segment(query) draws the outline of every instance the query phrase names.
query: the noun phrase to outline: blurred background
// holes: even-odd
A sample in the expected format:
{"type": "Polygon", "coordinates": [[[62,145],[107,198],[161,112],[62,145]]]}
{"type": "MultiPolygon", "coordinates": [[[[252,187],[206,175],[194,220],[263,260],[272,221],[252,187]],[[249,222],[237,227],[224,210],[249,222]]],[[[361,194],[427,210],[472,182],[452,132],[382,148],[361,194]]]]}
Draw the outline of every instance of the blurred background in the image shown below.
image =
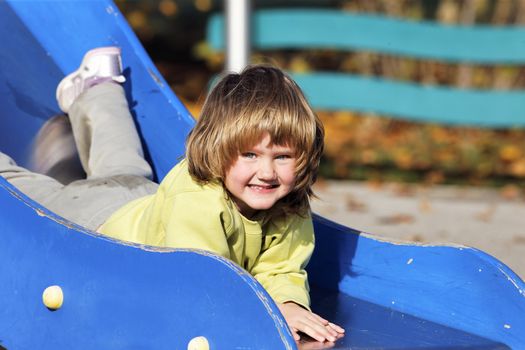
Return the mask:
{"type": "MultiPolygon", "coordinates": [[[[318,111],[327,129],[327,146],[322,175],[327,178],[385,181],[468,184],[490,186],[505,186],[509,196],[523,194],[525,179],[525,129],[499,131],[471,128],[445,127],[437,125],[412,123],[371,115],[361,115],[347,111],[331,112],[318,111]]],[[[206,23],[212,13],[223,11],[223,0],[183,0],[133,1],[120,0],[116,2],[141,40],[155,63],[175,92],[193,114],[197,117],[206,93],[209,79],[223,69],[225,55],[211,51],[205,40],[206,23]]],[[[344,53],[331,50],[275,51],[253,52],[252,62],[271,62],[289,71],[302,72],[313,70],[356,72],[367,75],[388,77],[395,80],[418,81],[431,85],[444,85],[474,88],[525,89],[525,66],[470,66],[401,58],[366,52],[344,53]]],[[[525,25],[525,0],[338,0],[260,0],[253,3],[254,9],[284,7],[336,8],[342,11],[376,13],[413,20],[431,20],[451,24],[525,25]]]]}
{"type": "MultiPolygon", "coordinates": [[[[525,275],[525,189],[525,128],[494,129],[474,127],[463,127],[411,122],[382,116],[344,111],[319,111],[318,115],[323,121],[326,131],[326,149],[321,168],[321,178],[316,188],[320,198],[314,205],[314,209],[323,215],[360,230],[400,239],[419,242],[452,242],[478,247],[502,259],[521,275],[525,275]]],[[[222,71],[225,62],[224,54],[213,51],[206,42],[206,25],[212,14],[225,10],[223,0],[176,0],[142,1],[116,0],[117,4],[140,39],[158,68],[175,92],[194,116],[198,117],[211,78],[222,71]]],[[[330,49],[304,51],[287,49],[252,51],[251,62],[270,62],[290,72],[328,71],[345,72],[400,81],[424,83],[429,86],[450,86],[463,89],[525,90],[525,66],[448,63],[367,52],[342,52],[330,49]]],[[[376,14],[413,21],[433,21],[448,25],[525,26],[525,0],[257,0],[252,2],[253,10],[290,7],[335,9],[352,13],[376,14]]]]}

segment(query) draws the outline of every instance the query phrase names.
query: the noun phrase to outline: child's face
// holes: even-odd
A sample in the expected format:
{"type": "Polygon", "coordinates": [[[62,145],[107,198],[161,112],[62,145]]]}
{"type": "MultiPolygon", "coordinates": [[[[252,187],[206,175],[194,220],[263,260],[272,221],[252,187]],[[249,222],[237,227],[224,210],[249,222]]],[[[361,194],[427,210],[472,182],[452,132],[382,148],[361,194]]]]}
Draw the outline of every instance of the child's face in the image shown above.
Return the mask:
{"type": "Polygon", "coordinates": [[[235,203],[242,214],[247,217],[251,217],[256,211],[270,209],[277,201],[285,196],[292,191],[295,181],[295,170],[296,158],[294,149],[287,146],[270,145],[271,141],[270,137],[267,133],[261,141],[251,148],[241,153],[233,164],[226,173],[225,182],[225,186],[232,196],[235,203]]]}

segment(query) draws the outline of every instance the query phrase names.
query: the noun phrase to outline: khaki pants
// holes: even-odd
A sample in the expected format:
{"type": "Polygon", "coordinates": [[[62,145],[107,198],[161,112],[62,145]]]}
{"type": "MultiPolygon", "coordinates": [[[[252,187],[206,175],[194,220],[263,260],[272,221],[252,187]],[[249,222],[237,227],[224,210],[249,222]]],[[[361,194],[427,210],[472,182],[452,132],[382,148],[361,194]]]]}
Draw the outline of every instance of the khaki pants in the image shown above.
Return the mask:
{"type": "Polygon", "coordinates": [[[71,107],[69,117],[82,166],[87,175],[86,179],[74,181],[65,185],[48,176],[32,172],[16,165],[11,158],[0,152],[0,175],[32,199],[61,216],[91,230],[96,230],[112,213],[125,204],[135,199],[155,192],[158,185],[151,181],[152,171],[149,165],[144,159],[140,140],[131,116],[123,89],[119,84],[106,83],[92,87],[77,98],[71,107]]]}

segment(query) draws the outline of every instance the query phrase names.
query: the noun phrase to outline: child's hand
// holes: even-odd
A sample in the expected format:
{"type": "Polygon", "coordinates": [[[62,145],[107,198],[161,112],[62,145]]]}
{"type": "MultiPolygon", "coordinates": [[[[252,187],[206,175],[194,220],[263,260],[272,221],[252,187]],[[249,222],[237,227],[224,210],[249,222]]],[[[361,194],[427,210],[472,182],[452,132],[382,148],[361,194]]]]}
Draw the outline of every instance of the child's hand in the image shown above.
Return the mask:
{"type": "Polygon", "coordinates": [[[281,304],[277,304],[287,323],[291,330],[295,340],[298,341],[300,338],[298,332],[302,332],[308,335],[318,341],[323,342],[327,340],[333,342],[337,340],[344,332],[344,329],[337,325],[330,322],[292,302],[288,302],[281,304]]]}

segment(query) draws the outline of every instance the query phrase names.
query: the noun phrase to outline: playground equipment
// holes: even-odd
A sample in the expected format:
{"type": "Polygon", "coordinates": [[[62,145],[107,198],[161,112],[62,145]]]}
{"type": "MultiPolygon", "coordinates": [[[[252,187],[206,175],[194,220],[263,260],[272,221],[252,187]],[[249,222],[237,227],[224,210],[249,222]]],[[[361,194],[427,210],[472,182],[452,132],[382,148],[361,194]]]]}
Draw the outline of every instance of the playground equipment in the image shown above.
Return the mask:
{"type": "MultiPolygon", "coordinates": [[[[521,39],[525,34],[525,27],[455,26],[446,26],[433,22],[415,22],[375,15],[353,13],[324,9],[279,9],[257,10],[252,17],[252,48],[258,51],[282,49],[304,50],[327,49],[343,52],[370,52],[414,59],[423,59],[449,63],[464,63],[514,66],[525,64],[525,45],[521,39]]],[[[525,127],[525,90],[460,89],[448,86],[433,86],[340,72],[313,71],[293,75],[315,108],[327,110],[348,110],[367,112],[415,121],[455,125],[470,125],[500,128],[525,127]]],[[[218,14],[210,19],[207,30],[207,40],[213,50],[224,50],[224,18],[218,14]]]]}
{"type": "MultiPolygon", "coordinates": [[[[246,272],[228,260],[203,251],[157,248],[123,243],[98,235],[59,217],[31,200],[0,177],[0,349],[185,349],[190,342],[208,345],[210,349],[293,349],[297,347],[278,309],[263,288],[246,272]]],[[[314,311],[346,328],[347,335],[336,343],[334,349],[437,349],[519,349],[525,347],[525,283],[500,262],[482,252],[471,248],[406,245],[380,241],[368,235],[314,216],[317,247],[308,269],[314,311]]],[[[75,69],[86,51],[97,46],[118,45],[122,48],[127,83],[125,87],[146,152],[160,181],[183,153],[185,137],[194,121],[158,72],[117,8],[110,0],[95,1],[40,2],[0,1],[0,34],[2,45],[0,53],[0,150],[13,156],[20,165],[26,164],[29,146],[39,127],[59,110],[54,97],[55,87],[65,74],[75,69]]]]}

